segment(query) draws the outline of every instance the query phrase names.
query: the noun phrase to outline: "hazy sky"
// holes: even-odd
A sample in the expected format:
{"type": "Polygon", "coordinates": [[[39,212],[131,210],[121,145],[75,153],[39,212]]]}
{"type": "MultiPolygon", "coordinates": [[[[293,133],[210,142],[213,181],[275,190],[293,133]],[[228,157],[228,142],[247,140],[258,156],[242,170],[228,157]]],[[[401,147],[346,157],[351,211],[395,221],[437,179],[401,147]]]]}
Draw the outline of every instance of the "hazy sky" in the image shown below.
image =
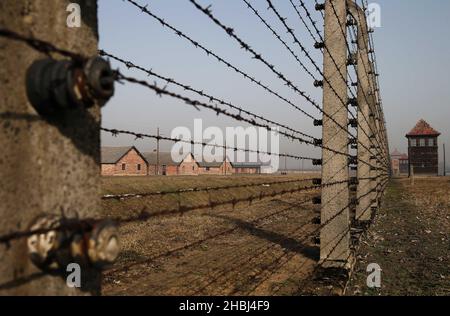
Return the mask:
{"type": "MultiPolygon", "coordinates": [[[[450,148],[450,130],[448,122],[450,116],[450,0],[378,0],[382,10],[382,27],[376,29],[374,36],[380,75],[380,83],[391,149],[406,151],[406,140],[404,136],[420,118],[427,120],[434,128],[441,132],[440,147],[444,141],[450,148]]],[[[100,48],[161,74],[231,102],[246,109],[320,138],[321,129],[312,125],[312,120],[241,76],[230,70],[157,22],[126,1],[118,0],[100,0],[99,5],[100,48]]],[[[205,110],[200,112],[180,101],[167,97],[158,97],[151,91],[141,87],[127,84],[116,86],[116,95],[103,110],[103,126],[155,134],[158,125],[164,135],[170,136],[171,129],[178,126],[192,127],[194,118],[202,118],[205,126],[234,126],[243,124],[205,110]]],[[[187,0],[135,0],[142,5],[148,4],[148,9],[236,66],[260,80],[314,116],[319,118],[321,114],[297,94],[284,85],[271,71],[255,60],[187,0]]],[[[274,65],[300,88],[305,91],[321,104],[322,100],[322,89],[313,87],[312,80],[289,53],[246,6],[242,0],[198,0],[204,6],[212,4],[213,13],[224,23],[234,29],[236,33],[274,65]]],[[[312,46],[314,42],[300,21],[288,0],[272,0],[322,69],[322,56],[312,46]]],[[[309,69],[314,69],[300,50],[292,41],[264,0],[249,0],[287,42],[309,69]]],[[[135,145],[144,150],[151,150],[156,146],[152,140],[136,141],[129,137],[114,138],[106,134],[102,136],[102,145],[135,145]]],[[[281,152],[319,157],[320,150],[282,139],[281,152]]],[[[305,0],[307,5],[322,29],[323,19],[314,9],[314,0],[305,0]]],[[[126,74],[152,81],[156,79],[119,66],[126,74]]],[[[167,89],[201,100],[198,96],[169,85],[167,89]]],[[[287,166],[296,168],[299,163],[292,161],[287,166]]],[[[171,144],[164,144],[163,149],[168,150],[171,144]]],[[[156,80],[162,87],[166,84],[156,80]]]]}

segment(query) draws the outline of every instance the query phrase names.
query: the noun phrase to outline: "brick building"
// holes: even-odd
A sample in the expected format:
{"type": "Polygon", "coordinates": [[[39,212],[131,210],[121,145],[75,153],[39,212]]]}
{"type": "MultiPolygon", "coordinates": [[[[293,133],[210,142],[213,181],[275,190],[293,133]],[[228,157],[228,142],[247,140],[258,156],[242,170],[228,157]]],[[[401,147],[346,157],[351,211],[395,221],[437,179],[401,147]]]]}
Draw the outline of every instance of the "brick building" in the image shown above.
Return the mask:
{"type": "Polygon", "coordinates": [[[391,166],[392,172],[394,176],[398,176],[404,174],[408,174],[408,166],[409,162],[408,157],[406,154],[399,152],[396,148],[391,154],[391,166]]]}
{"type": "Polygon", "coordinates": [[[261,172],[261,164],[257,163],[231,163],[235,174],[260,174],[261,172]]]}
{"type": "Polygon", "coordinates": [[[404,154],[402,154],[402,155],[399,159],[399,168],[400,174],[407,175],[409,172],[409,160],[408,155],[404,154]]]}
{"type": "Polygon", "coordinates": [[[433,129],[427,122],[422,119],[416,125],[406,136],[408,140],[408,146],[409,168],[413,167],[414,174],[425,175],[438,175],[438,138],[441,134],[433,129]]]}
{"type": "Polygon", "coordinates": [[[195,160],[192,154],[188,154],[181,162],[177,162],[172,159],[171,153],[163,152],[159,152],[159,163],[158,160],[158,156],[156,152],[146,152],[148,153],[143,153],[143,155],[147,161],[148,165],[148,175],[156,175],[157,165],[159,165],[159,175],[171,176],[178,175],[195,175],[199,174],[199,170],[200,168],[198,164],[195,160]]]}
{"type": "Polygon", "coordinates": [[[139,176],[143,176],[148,175],[147,162],[140,152],[133,146],[129,147],[101,147],[101,175],[108,176],[127,176],[132,175],[139,176]]]}
{"type": "Polygon", "coordinates": [[[261,173],[261,165],[252,163],[231,163],[228,159],[224,162],[197,162],[192,154],[187,154],[181,162],[175,162],[172,158],[171,153],[165,152],[160,152],[159,155],[155,152],[149,152],[141,153],[133,146],[129,147],[101,147],[101,174],[105,176],[129,176],[162,175],[166,176],[183,175],[219,175],[246,174],[257,174],[261,173]],[[157,166],[159,166],[159,172],[157,172],[157,166]]]}
{"type": "Polygon", "coordinates": [[[199,174],[221,175],[230,175],[234,173],[233,167],[231,163],[227,160],[224,162],[199,162],[199,174]]]}

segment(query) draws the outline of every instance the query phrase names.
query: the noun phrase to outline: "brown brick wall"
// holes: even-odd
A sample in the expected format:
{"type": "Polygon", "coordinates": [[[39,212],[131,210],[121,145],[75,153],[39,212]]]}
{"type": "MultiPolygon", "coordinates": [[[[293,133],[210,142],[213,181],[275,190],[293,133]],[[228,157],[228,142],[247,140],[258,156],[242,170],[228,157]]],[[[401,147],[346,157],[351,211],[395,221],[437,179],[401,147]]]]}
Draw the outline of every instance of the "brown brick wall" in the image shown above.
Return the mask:
{"type": "Polygon", "coordinates": [[[209,170],[205,167],[201,167],[198,169],[198,173],[202,175],[219,175],[223,174],[223,171],[221,167],[210,167],[209,170]]]}
{"type": "Polygon", "coordinates": [[[104,176],[113,176],[115,172],[115,164],[101,164],[101,175],[104,176]]]}
{"type": "Polygon", "coordinates": [[[414,137],[414,138],[410,138],[408,152],[409,150],[409,160],[410,164],[414,167],[414,173],[419,174],[438,175],[438,155],[437,138],[421,137],[414,137]],[[411,144],[413,139],[417,140],[417,146],[412,146],[411,144]],[[420,146],[420,139],[425,139],[424,146],[420,146]]]}
{"type": "Polygon", "coordinates": [[[231,164],[229,164],[231,163],[227,161],[223,164],[222,164],[221,168],[222,174],[230,175],[234,173],[235,173],[235,171],[231,164]]]}
{"type": "Polygon", "coordinates": [[[144,176],[148,174],[148,169],[146,161],[135,151],[137,150],[132,149],[114,165],[110,164],[102,164],[102,175],[109,176],[144,176]],[[122,165],[126,166],[124,171],[122,165]],[[140,170],[138,170],[138,165],[140,165],[140,170]]]}
{"type": "Polygon", "coordinates": [[[198,175],[199,173],[199,167],[197,163],[193,158],[192,155],[188,155],[181,163],[179,166],[178,170],[178,174],[181,175],[198,175]]]}
{"type": "Polygon", "coordinates": [[[236,168],[234,169],[236,174],[258,174],[260,173],[260,169],[258,168],[236,168]]]}

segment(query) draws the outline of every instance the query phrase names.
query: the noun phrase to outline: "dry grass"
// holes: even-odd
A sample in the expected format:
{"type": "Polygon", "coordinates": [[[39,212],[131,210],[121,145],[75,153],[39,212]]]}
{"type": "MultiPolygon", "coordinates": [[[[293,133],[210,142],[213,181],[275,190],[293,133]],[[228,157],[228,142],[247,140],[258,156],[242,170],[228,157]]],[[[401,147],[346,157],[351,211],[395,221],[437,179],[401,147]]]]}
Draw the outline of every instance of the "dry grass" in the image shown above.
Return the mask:
{"type": "Polygon", "coordinates": [[[392,181],[384,201],[384,205],[358,254],[359,261],[348,291],[348,295],[450,295],[450,178],[416,178],[413,186],[409,179],[397,179],[392,181]],[[376,290],[368,289],[365,284],[367,275],[365,271],[367,264],[372,262],[378,263],[382,269],[382,288],[376,290]]]}
{"type": "MultiPolygon", "coordinates": [[[[234,208],[230,205],[209,210],[195,211],[182,215],[155,217],[146,222],[128,224],[121,226],[122,244],[122,253],[114,268],[106,273],[103,286],[103,295],[125,295],[129,294],[144,295],[223,295],[254,294],[267,295],[271,294],[286,295],[296,293],[299,282],[311,274],[318,256],[318,248],[308,237],[318,226],[311,221],[316,215],[311,203],[299,203],[318,194],[317,190],[313,192],[298,193],[251,203],[239,203],[234,208]]],[[[315,177],[311,174],[300,176],[222,176],[123,178],[103,178],[104,194],[129,193],[175,189],[191,187],[224,186],[232,184],[258,183],[315,177]]],[[[249,196],[258,196],[260,191],[276,191],[297,187],[291,184],[260,186],[214,192],[213,197],[204,192],[135,199],[127,201],[104,201],[104,215],[125,216],[139,212],[144,208],[149,212],[175,207],[179,203],[186,205],[198,205],[211,199],[224,200],[249,196]]],[[[300,186],[312,184],[307,182],[300,186]]]]}

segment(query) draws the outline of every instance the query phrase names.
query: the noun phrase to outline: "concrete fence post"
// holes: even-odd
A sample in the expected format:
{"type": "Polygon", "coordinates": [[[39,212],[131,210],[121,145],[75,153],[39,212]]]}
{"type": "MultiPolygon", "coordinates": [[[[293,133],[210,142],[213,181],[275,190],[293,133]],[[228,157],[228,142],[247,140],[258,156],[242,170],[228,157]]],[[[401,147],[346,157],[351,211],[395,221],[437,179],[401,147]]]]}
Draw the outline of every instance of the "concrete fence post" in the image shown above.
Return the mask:
{"type": "Polygon", "coordinates": [[[358,26],[357,39],[357,80],[358,84],[357,88],[358,114],[357,112],[358,128],[358,146],[357,151],[358,157],[357,178],[358,176],[357,193],[357,198],[359,201],[356,206],[356,212],[355,216],[356,220],[363,222],[371,220],[371,202],[373,198],[373,194],[367,194],[367,191],[372,189],[372,182],[369,178],[372,173],[369,164],[363,162],[371,162],[371,151],[374,152],[376,148],[370,147],[371,143],[369,136],[371,135],[370,114],[371,113],[369,101],[370,97],[369,93],[371,89],[370,82],[370,78],[365,65],[369,65],[369,60],[368,49],[369,45],[368,40],[368,31],[364,11],[360,8],[352,1],[347,1],[350,14],[352,15],[358,26]]]}
{"type": "MultiPolygon", "coordinates": [[[[379,170],[378,172],[379,164],[379,152],[380,148],[376,141],[380,139],[378,137],[379,133],[378,130],[377,121],[378,113],[376,103],[375,88],[374,83],[372,79],[374,77],[369,74],[370,89],[369,90],[369,104],[370,112],[369,123],[373,132],[373,140],[374,144],[371,144],[371,146],[373,153],[370,160],[371,166],[372,164],[370,175],[371,180],[371,184],[370,189],[373,191],[369,195],[371,198],[371,207],[372,213],[378,211],[378,200],[379,176],[379,170]]],[[[370,61],[367,65],[367,69],[371,74],[374,71],[372,63],[370,61]]]]}
{"type": "MultiPolygon", "coordinates": [[[[347,54],[346,39],[343,33],[346,33],[347,9],[346,0],[326,0],[325,5],[325,18],[324,43],[327,48],[324,52],[324,77],[328,80],[324,80],[323,103],[323,111],[334,118],[334,122],[324,114],[323,121],[323,146],[341,152],[348,153],[349,134],[337,125],[338,124],[347,128],[348,124],[348,107],[342,104],[342,99],[346,104],[348,99],[346,77],[347,79],[347,54]],[[339,75],[334,62],[338,65],[340,71],[343,76],[339,75]],[[331,88],[334,87],[335,93],[331,88]]],[[[328,223],[320,231],[320,257],[323,267],[342,267],[346,265],[350,255],[350,242],[349,193],[348,182],[323,188],[321,202],[321,223],[328,223]]],[[[322,155],[322,184],[340,181],[345,181],[349,179],[348,162],[348,157],[341,154],[336,154],[329,150],[323,148],[322,155]]]]}
{"type": "MultiPolygon", "coordinates": [[[[99,180],[100,142],[99,128],[100,120],[100,107],[95,105],[89,109],[72,110],[53,118],[47,118],[38,114],[28,101],[25,84],[26,71],[35,60],[48,57],[21,43],[0,37],[0,110],[1,122],[0,145],[2,152],[0,159],[0,176],[1,180],[0,201],[0,235],[28,229],[31,222],[42,213],[54,214],[58,216],[86,218],[98,216],[100,204],[99,180]]],[[[36,0],[32,1],[2,0],[0,4],[0,26],[21,34],[50,42],[59,47],[89,56],[97,55],[97,0],[85,0],[71,1],[80,4],[81,27],[68,27],[67,18],[71,13],[67,11],[70,0],[36,0]]],[[[6,245],[0,244],[0,294],[13,295],[87,295],[100,293],[100,272],[91,268],[82,268],[81,273],[81,288],[67,286],[66,277],[70,272],[61,271],[56,274],[46,273],[34,266],[28,256],[26,239],[17,239],[6,245]]],[[[55,54],[54,58],[61,58],[55,54]]]]}
{"type": "Polygon", "coordinates": [[[373,176],[376,177],[375,186],[375,197],[372,209],[375,211],[379,208],[381,196],[380,192],[382,188],[382,180],[381,178],[383,165],[382,164],[382,147],[383,141],[381,137],[381,112],[378,101],[377,94],[377,86],[375,72],[376,72],[374,63],[370,60],[369,67],[371,73],[370,78],[372,85],[372,98],[374,114],[373,118],[374,120],[373,124],[374,128],[374,141],[376,145],[376,149],[374,152],[375,158],[372,162],[376,169],[373,176]]]}

